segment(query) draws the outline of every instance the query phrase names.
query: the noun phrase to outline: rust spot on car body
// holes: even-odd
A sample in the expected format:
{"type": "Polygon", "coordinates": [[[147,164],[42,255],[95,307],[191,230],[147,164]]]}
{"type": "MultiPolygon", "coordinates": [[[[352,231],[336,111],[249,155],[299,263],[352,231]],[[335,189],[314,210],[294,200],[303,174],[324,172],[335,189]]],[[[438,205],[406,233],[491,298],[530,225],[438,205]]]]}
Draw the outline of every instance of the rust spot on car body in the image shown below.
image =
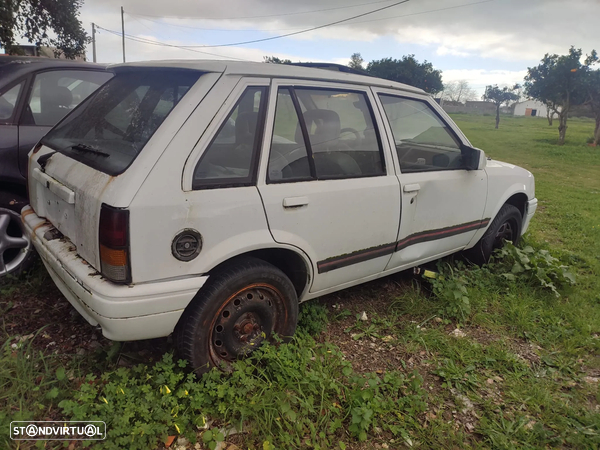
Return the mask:
{"type": "Polygon", "coordinates": [[[52,224],[48,221],[47,220],[43,222],[34,227],[32,231],[32,235],[35,235],[36,230],[44,226],[52,226],[52,224]]]}

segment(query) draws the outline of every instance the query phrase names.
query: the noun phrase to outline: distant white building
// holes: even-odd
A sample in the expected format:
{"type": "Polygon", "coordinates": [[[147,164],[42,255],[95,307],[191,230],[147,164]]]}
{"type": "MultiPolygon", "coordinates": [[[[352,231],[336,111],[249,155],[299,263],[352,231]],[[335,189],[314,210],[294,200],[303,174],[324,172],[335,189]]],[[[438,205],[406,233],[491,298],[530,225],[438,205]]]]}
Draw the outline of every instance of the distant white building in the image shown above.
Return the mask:
{"type": "Polygon", "coordinates": [[[516,116],[522,116],[541,117],[546,118],[548,109],[545,104],[535,100],[525,100],[527,101],[520,102],[515,105],[513,114],[516,116]]]}

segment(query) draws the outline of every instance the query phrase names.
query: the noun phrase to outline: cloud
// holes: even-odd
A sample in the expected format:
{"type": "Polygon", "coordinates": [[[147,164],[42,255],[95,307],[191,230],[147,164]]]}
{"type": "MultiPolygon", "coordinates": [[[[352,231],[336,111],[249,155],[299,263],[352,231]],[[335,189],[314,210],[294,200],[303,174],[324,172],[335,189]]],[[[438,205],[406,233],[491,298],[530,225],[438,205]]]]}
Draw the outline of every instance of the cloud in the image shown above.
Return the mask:
{"type": "MultiPolygon", "coordinates": [[[[438,55],[464,56],[469,55],[513,61],[517,60],[526,61],[538,60],[547,52],[566,52],[571,44],[589,51],[597,42],[597,21],[585,19],[600,14],[600,3],[596,0],[486,0],[412,0],[407,3],[336,26],[287,38],[291,40],[318,40],[372,41],[378,37],[390,36],[402,43],[436,46],[438,55]]],[[[300,3],[271,0],[232,0],[217,2],[167,2],[156,0],[88,0],[84,6],[85,19],[92,20],[99,13],[112,13],[112,24],[116,21],[121,3],[128,12],[169,18],[168,22],[177,25],[227,29],[260,29],[275,34],[317,26],[383,7],[393,2],[375,1],[365,5],[365,0],[357,0],[349,5],[346,0],[304,0],[300,3]]],[[[227,33],[223,33],[223,41],[228,41],[227,33]]],[[[156,17],[145,17],[151,20],[160,20],[156,17]]]]}
{"type": "Polygon", "coordinates": [[[457,49],[443,45],[439,47],[438,47],[436,51],[436,54],[441,56],[448,55],[464,57],[470,56],[470,53],[462,51],[457,50],[457,49]]]}

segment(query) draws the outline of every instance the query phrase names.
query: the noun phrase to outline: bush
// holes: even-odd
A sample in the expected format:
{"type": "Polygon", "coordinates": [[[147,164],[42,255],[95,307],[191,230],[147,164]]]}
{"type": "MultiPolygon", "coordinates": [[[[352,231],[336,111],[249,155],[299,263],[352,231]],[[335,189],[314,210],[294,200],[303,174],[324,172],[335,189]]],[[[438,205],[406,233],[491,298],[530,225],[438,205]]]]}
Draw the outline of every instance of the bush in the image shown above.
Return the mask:
{"type": "Polygon", "coordinates": [[[518,281],[553,292],[555,296],[560,297],[559,289],[569,285],[575,284],[575,277],[568,265],[562,264],[560,260],[552,256],[547,249],[535,249],[532,245],[527,245],[522,248],[515,247],[512,243],[506,242],[504,247],[496,251],[491,262],[482,268],[475,266],[468,267],[462,262],[444,260],[437,263],[438,272],[433,276],[423,276],[430,282],[435,299],[438,303],[438,313],[443,316],[463,322],[467,320],[471,313],[472,308],[469,291],[478,289],[482,291],[489,289],[506,287],[506,283],[514,283],[518,281]]]}
{"type": "MultiPolygon", "coordinates": [[[[213,370],[198,380],[184,369],[185,362],[175,363],[171,354],[165,355],[162,361],[151,367],[139,365],[130,369],[124,368],[96,377],[88,374],[77,392],[59,404],[65,415],[73,420],[104,420],[107,425],[107,439],[97,444],[96,448],[113,449],[151,449],[171,435],[184,435],[193,443],[209,417],[221,425],[234,424],[239,430],[243,425],[250,433],[249,438],[267,448],[324,448],[343,447],[344,429],[353,437],[364,441],[375,426],[407,439],[406,423],[415,420],[415,416],[425,409],[425,393],[422,388],[423,380],[417,372],[407,375],[393,371],[380,376],[376,374],[357,374],[335,346],[317,343],[308,335],[301,333],[289,344],[275,346],[266,343],[247,358],[233,363],[233,372],[226,374],[213,370]]],[[[222,438],[218,429],[203,431],[202,440],[212,447],[222,438]]]]}
{"type": "Polygon", "coordinates": [[[432,292],[440,303],[439,313],[444,316],[462,321],[464,322],[471,312],[471,307],[467,289],[469,282],[469,273],[463,263],[458,263],[441,261],[437,263],[438,273],[432,278],[426,278],[431,282],[432,288],[432,292]]]}
{"type": "Polygon", "coordinates": [[[513,281],[520,279],[530,284],[538,286],[552,291],[556,297],[561,297],[558,288],[575,284],[575,276],[570,270],[569,266],[562,264],[559,259],[552,256],[548,250],[540,249],[534,249],[530,244],[521,249],[515,246],[511,242],[506,242],[504,247],[495,252],[493,263],[489,266],[494,273],[502,275],[506,280],[513,281]]]}
{"type": "Polygon", "coordinates": [[[317,335],[324,331],[328,322],[327,310],[324,306],[314,302],[305,302],[300,305],[300,308],[298,322],[298,331],[303,331],[310,335],[317,335]]]}

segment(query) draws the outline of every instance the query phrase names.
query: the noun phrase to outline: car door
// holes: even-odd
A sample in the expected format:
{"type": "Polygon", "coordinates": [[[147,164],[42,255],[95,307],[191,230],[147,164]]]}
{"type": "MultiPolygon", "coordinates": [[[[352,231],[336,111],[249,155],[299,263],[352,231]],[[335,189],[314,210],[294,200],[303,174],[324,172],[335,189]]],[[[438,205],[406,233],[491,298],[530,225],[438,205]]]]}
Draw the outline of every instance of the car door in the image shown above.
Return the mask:
{"type": "Polygon", "coordinates": [[[397,247],[387,269],[413,265],[458,251],[468,245],[478,229],[486,226],[489,220],[483,217],[487,194],[487,177],[484,170],[467,170],[464,161],[466,139],[428,96],[403,96],[392,90],[377,90],[379,105],[386,118],[386,129],[395,149],[402,199],[402,215],[399,229],[397,247]]]}
{"type": "Polygon", "coordinates": [[[393,169],[389,147],[386,152],[380,136],[381,118],[374,114],[372,93],[367,89],[343,84],[299,82],[287,80],[273,80],[258,186],[264,206],[270,231],[275,241],[299,248],[311,259],[315,276],[309,291],[314,293],[348,284],[383,271],[395,247],[400,211],[399,185],[393,169]]]}
{"type": "Polygon", "coordinates": [[[20,177],[17,158],[19,138],[17,121],[19,106],[26,83],[25,79],[20,79],[0,89],[0,178],[5,181],[14,182],[18,182],[20,177]]]}
{"type": "Polygon", "coordinates": [[[61,69],[41,72],[35,74],[30,85],[26,103],[23,108],[19,122],[19,169],[24,178],[27,172],[27,157],[29,152],[36,143],[55,125],[67,114],[99,87],[111,78],[112,74],[106,71],[61,69]]]}

